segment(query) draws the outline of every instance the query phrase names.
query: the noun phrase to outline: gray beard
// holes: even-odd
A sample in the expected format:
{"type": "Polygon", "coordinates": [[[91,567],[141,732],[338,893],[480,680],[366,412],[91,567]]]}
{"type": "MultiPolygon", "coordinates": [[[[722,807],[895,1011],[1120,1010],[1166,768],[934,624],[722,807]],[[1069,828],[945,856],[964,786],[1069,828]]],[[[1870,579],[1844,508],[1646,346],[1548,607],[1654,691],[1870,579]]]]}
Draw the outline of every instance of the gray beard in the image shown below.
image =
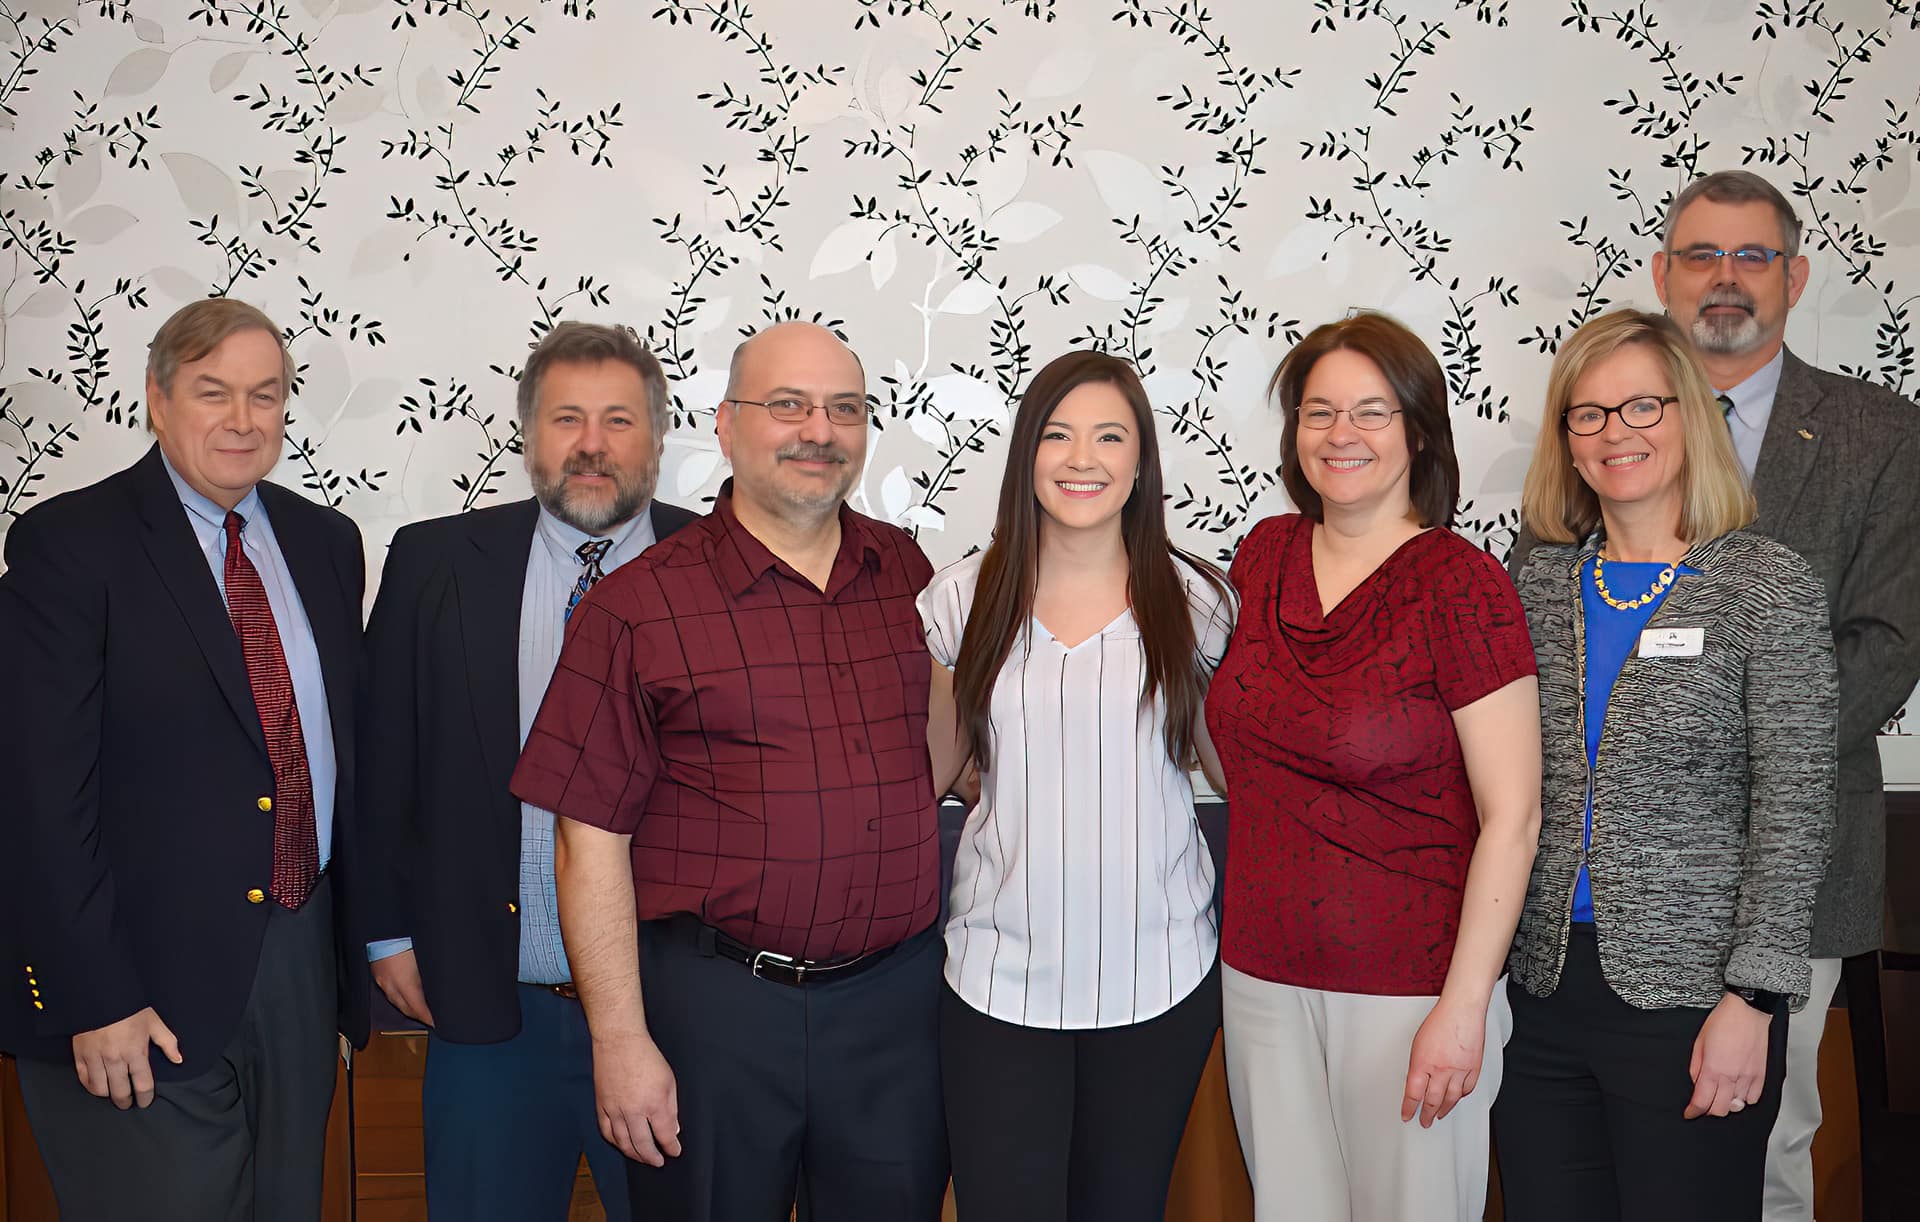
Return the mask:
{"type": "Polygon", "coordinates": [[[1703,313],[1695,319],[1690,328],[1691,340],[1700,351],[1718,354],[1741,354],[1758,347],[1763,338],[1763,330],[1756,317],[1750,314],[1709,316],[1703,313]]]}

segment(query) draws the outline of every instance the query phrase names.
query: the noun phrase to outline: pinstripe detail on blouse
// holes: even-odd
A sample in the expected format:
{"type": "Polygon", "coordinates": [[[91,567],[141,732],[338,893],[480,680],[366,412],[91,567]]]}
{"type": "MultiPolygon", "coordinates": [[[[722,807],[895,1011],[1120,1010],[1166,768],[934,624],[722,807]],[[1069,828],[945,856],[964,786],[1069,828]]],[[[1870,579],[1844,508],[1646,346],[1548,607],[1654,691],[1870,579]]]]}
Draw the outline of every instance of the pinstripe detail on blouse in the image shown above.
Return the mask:
{"type": "MultiPolygon", "coordinates": [[[[990,698],[996,766],[982,776],[982,800],[965,822],[956,856],[946,933],[948,982],[970,1006],[1000,1020],[1036,1028],[1084,1029],[1140,1022],[1166,1012],[1202,981],[1216,957],[1219,932],[1211,909],[1215,869],[1195,818],[1190,777],[1167,758],[1165,701],[1140,706],[1145,665],[1139,630],[1130,612],[1123,612],[1097,634],[1068,649],[1037,622],[1015,642],[990,698]]],[[[971,610],[981,557],[975,554],[937,573],[919,600],[930,651],[942,665],[953,667],[971,610]]],[[[1200,576],[1182,567],[1200,655],[1209,674],[1218,664],[1232,630],[1233,610],[1200,576]]]]}

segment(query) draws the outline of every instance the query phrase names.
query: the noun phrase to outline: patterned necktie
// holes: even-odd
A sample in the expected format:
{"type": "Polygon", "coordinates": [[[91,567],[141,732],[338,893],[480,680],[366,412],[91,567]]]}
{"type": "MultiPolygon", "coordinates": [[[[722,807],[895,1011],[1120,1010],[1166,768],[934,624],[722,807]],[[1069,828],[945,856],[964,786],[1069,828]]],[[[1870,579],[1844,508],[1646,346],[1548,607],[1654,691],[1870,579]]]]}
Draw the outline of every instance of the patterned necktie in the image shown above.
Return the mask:
{"type": "Polygon", "coordinates": [[[613,544],[611,540],[595,539],[582,544],[576,550],[576,554],[583,568],[570,594],[563,618],[563,623],[567,621],[579,603],[597,582],[605,575],[601,563],[613,544]]]}
{"type": "Polygon", "coordinates": [[[319,856],[311,776],[289,669],[269,601],[257,570],[245,554],[241,539],[245,519],[230,510],[225,519],[227,546],[224,567],[225,592],[230,617],[241,644],[254,704],[263,730],[274,777],[275,797],[264,806],[274,813],[274,830],[271,893],[276,902],[290,910],[298,910],[312,892],[319,875],[319,856]]]}
{"type": "Polygon", "coordinates": [[[1735,407],[1734,402],[1728,394],[1719,394],[1717,400],[1723,413],[1723,419],[1731,431],[1732,425],[1732,415],[1735,407]]]}

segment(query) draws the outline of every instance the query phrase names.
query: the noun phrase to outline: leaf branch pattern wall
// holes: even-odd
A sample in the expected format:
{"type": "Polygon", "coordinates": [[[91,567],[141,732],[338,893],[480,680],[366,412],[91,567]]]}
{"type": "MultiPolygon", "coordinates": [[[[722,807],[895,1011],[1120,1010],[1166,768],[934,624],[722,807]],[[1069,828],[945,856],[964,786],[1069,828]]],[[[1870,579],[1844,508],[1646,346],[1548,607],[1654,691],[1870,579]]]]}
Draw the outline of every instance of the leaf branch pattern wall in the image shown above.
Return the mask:
{"type": "Polygon", "coordinates": [[[661,495],[695,505],[723,478],[710,418],[740,333],[774,319],[814,318],[844,333],[867,362],[880,425],[856,504],[913,530],[938,562],[985,542],[1013,404],[1036,368],[1072,344],[1123,353],[1142,370],[1164,427],[1174,519],[1185,543],[1224,559],[1254,520],[1285,508],[1265,378],[1300,333],[1353,307],[1386,308],[1424,334],[1446,365],[1464,474],[1464,530],[1496,551],[1507,545],[1551,352],[1578,323],[1617,303],[1655,304],[1645,267],[1673,191],[1695,172],[1746,164],[1790,191],[1805,221],[1815,277],[1788,334],[1800,355],[1913,394],[1920,245],[1916,0],[1629,3],[1617,0],[236,0],[0,0],[0,529],[39,498],[98,479],[143,450],[143,344],[168,310],[211,292],[256,300],[285,324],[301,371],[280,478],[355,515],[368,535],[372,567],[398,524],[525,493],[511,385],[529,343],[564,316],[628,322],[660,353],[677,395],[661,495]]]}

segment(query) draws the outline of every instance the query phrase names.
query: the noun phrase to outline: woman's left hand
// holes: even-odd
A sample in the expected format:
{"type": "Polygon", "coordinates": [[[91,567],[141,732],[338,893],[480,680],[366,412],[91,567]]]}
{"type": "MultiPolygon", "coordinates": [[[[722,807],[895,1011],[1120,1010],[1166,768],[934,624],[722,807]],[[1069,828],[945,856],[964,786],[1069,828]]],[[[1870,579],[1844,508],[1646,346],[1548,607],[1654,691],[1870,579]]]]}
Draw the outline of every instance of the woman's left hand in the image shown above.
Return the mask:
{"type": "Polygon", "coordinates": [[[1443,994],[1417,1032],[1412,1046],[1401,1111],[1402,1122],[1410,1121],[1418,1111],[1422,1127],[1431,1127],[1435,1120],[1443,1119],[1477,1084],[1483,1060],[1487,1005],[1484,1001],[1477,1006],[1451,1000],[1443,994]]]}
{"type": "Polygon", "coordinates": [[[1759,1100],[1765,1085],[1771,1017],[1729,992],[1710,1013],[1695,1041],[1689,1069],[1696,1088],[1683,1114],[1688,1120],[1706,1115],[1723,1116],[1740,1111],[1759,1100]]]}

